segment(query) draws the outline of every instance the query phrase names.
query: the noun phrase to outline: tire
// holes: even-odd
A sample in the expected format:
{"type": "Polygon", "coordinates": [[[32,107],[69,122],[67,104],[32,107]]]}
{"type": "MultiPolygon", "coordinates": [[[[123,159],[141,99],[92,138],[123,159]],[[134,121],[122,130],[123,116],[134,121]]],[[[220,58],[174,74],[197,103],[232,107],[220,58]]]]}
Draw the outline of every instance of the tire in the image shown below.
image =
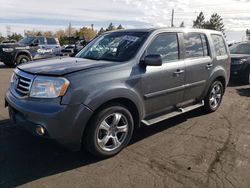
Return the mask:
{"type": "Polygon", "coordinates": [[[16,65],[21,65],[19,64],[25,63],[30,61],[30,58],[26,55],[18,55],[16,59],[16,65]]]}
{"type": "Polygon", "coordinates": [[[134,121],[132,116],[129,110],[125,107],[119,104],[112,104],[103,108],[96,113],[90,121],[85,132],[83,140],[83,146],[92,154],[100,158],[107,158],[115,155],[119,153],[122,149],[126,147],[130,141],[133,133],[134,127],[134,121]]]}
{"type": "Polygon", "coordinates": [[[214,112],[218,109],[221,103],[223,96],[224,92],[224,88],[221,82],[222,81],[215,80],[211,85],[208,91],[207,95],[204,100],[205,103],[204,106],[205,111],[209,113],[214,112]]]}
{"type": "Polygon", "coordinates": [[[244,79],[244,83],[246,84],[250,84],[250,68],[248,68],[245,74],[244,79]]]}

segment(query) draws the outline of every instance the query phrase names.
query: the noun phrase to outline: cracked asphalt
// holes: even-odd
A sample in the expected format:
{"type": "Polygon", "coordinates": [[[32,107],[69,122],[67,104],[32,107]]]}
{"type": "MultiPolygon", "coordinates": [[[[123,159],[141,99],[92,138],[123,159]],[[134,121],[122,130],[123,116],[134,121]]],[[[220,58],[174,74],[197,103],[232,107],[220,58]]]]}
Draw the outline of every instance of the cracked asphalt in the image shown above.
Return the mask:
{"type": "Polygon", "coordinates": [[[200,108],[193,111],[157,124],[153,126],[137,129],[130,145],[118,155],[112,158],[100,161],[89,154],[85,152],[70,152],[65,150],[52,141],[37,138],[11,123],[8,118],[7,111],[4,107],[4,97],[10,78],[12,70],[4,67],[0,62],[0,187],[98,187],[155,187],[159,188],[164,187],[211,187],[232,188],[236,187],[249,188],[250,182],[250,86],[245,86],[235,82],[230,83],[225,94],[221,107],[217,112],[210,114],[204,114],[200,108]]]}

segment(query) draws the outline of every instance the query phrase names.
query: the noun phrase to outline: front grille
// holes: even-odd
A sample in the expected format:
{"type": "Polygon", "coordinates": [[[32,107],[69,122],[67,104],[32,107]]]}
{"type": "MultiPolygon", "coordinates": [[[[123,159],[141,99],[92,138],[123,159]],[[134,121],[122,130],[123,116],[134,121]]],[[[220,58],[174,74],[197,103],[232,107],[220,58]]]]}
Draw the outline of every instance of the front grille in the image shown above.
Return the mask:
{"type": "Polygon", "coordinates": [[[14,83],[15,90],[20,96],[25,97],[23,96],[28,96],[30,92],[32,82],[34,78],[34,76],[30,74],[28,74],[22,71],[18,70],[16,72],[15,70],[14,83]]]}

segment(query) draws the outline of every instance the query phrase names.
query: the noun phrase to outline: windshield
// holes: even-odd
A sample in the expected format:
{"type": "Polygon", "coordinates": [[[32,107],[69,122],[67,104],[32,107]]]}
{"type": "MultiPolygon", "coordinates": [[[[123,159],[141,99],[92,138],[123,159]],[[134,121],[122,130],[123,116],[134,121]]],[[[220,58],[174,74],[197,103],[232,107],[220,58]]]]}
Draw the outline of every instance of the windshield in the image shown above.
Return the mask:
{"type": "Polygon", "coordinates": [[[146,32],[115,32],[113,33],[105,34],[99,37],[93,41],[77,54],[77,57],[96,60],[103,60],[120,62],[127,61],[133,57],[135,56],[141,46],[144,42],[148,35],[148,33],[146,32]]]}
{"type": "Polygon", "coordinates": [[[36,38],[34,37],[26,37],[19,41],[20,44],[28,45],[32,43],[31,42],[36,38]]]}
{"type": "Polygon", "coordinates": [[[250,43],[243,43],[241,44],[237,44],[230,47],[230,52],[233,54],[250,54],[250,43]]]}

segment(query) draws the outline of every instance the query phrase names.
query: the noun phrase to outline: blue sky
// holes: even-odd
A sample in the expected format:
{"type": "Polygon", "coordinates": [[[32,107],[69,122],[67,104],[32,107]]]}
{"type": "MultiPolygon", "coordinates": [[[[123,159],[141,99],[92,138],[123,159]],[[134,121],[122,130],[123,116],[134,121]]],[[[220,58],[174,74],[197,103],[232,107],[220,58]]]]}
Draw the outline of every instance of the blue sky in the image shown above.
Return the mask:
{"type": "Polygon", "coordinates": [[[116,25],[121,23],[125,28],[160,27],[170,25],[171,13],[171,9],[175,8],[175,16],[174,23],[178,27],[183,20],[187,27],[192,27],[192,22],[200,11],[203,11],[207,20],[212,13],[216,12],[223,17],[227,35],[229,41],[234,40],[240,40],[244,39],[245,30],[250,27],[250,0],[211,0],[207,1],[193,0],[101,0],[45,0],[41,1],[33,0],[0,0],[0,32],[2,35],[6,35],[6,28],[7,24],[11,28],[11,32],[15,32],[22,33],[26,30],[50,30],[55,31],[59,29],[64,29],[71,21],[72,26],[78,28],[84,26],[89,26],[93,23],[95,28],[106,27],[111,21],[116,25]]]}

